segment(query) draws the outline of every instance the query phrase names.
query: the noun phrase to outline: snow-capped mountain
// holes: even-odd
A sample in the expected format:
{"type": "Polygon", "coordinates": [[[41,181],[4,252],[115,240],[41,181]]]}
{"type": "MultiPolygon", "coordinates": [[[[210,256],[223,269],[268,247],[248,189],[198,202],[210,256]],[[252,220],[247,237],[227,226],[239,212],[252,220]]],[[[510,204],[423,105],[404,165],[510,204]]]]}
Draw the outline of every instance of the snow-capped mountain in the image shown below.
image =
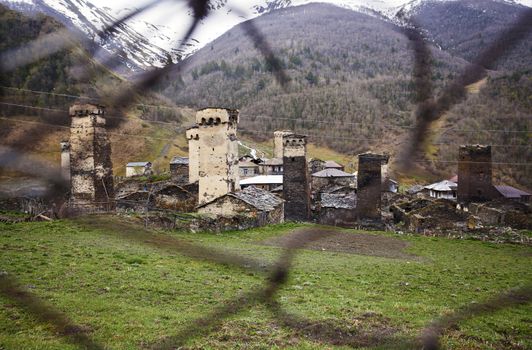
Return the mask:
{"type": "MultiPolygon", "coordinates": [[[[398,11],[402,9],[407,12],[414,11],[422,4],[433,1],[457,1],[455,0],[277,0],[211,0],[210,15],[202,21],[189,42],[182,44],[180,40],[192,21],[192,14],[184,1],[163,1],[158,5],[128,20],[111,35],[103,37],[99,34],[102,29],[136,9],[128,0],[1,0],[0,3],[27,12],[43,12],[54,17],[72,29],[77,30],[95,42],[99,50],[95,50],[95,56],[101,60],[117,59],[130,70],[134,72],[156,66],[163,66],[170,58],[174,61],[190,54],[214,40],[240,22],[280,8],[303,5],[314,2],[329,3],[345,8],[385,18],[393,18],[398,11]]],[[[500,0],[498,1],[531,5],[532,0],[500,0]]],[[[149,0],[140,0],[133,2],[140,9],[149,0]]]]}

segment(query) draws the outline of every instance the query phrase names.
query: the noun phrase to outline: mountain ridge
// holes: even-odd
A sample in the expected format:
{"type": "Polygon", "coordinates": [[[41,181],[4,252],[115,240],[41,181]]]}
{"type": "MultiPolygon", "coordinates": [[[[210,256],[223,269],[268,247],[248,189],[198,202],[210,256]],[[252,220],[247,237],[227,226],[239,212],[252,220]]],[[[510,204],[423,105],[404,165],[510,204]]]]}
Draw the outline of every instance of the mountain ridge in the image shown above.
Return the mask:
{"type": "MultiPolygon", "coordinates": [[[[102,61],[108,60],[110,56],[117,56],[123,67],[114,70],[129,76],[128,69],[136,73],[148,69],[165,65],[170,59],[174,62],[193,53],[241,22],[278,9],[317,2],[310,0],[234,0],[233,1],[219,0],[212,3],[211,10],[213,18],[201,22],[199,29],[189,42],[184,44],[181,51],[177,51],[184,28],[177,29],[171,26],[134,18],[118,28],[119,33],[104,39],[98,37],[98,31],[124,14],[127,9],[110,8],[111,4],[97,0],[0,0],[0,2],[15,8],[21,9],[30,5],[36,10],[51,15],[70,27],[79,30],[96,41],[102,47],[104,52],[98,52],[102,61]],[[238,5],[239,12],[246,13],[245,17],[231,15],[233,5],[238,5]],[[94,3],[100,3],[105,5],[98,6],[94,3]]],[[[422,4],[436,2],[452,2],[456,0],[352,0],[321,0],[320,3],[327,3],[386,19],[396,23],[395,14],[401,10],[414,13],[422,4]]],[[[173,22],[186,23],[190,22],[190,12],[170,8],[178,13],[173,22]]],[[[510,0],[494,0],[501,3],[523,6],[517,2],[510,0]]]]}

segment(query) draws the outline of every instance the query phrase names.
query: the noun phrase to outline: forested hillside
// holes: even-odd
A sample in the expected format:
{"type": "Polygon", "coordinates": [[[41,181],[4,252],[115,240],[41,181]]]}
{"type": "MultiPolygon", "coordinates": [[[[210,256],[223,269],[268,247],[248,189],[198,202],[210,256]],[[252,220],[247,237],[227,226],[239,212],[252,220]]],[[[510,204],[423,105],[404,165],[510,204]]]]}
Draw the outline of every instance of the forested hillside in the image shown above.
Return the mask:
{"type": "MultiPolygon", "coordinates": [[[[487,45],[498,37],[511,24],[517,22],[526,7],[497,1],[485,0],[462,0],[460,1],[437,1],[426,3],[421,3],[414,11],[414,18],[426,31],[429,37],[445,50],[453,54],[468,60],[473,60],[487,45]]],[[[532,53],[532,35],[529,35],[527,40],[523,41],[499,60],[493,68],[500,70],[530,69],[531,63],[530,57],[532,53]]]]}
{"type": "MultiPolygon", "coordinates": [[[[391,127],[411,125],[412,121],[410,116],[412,55],[408,48],[408,41],[399,28],[373,17],[329,5],[317,4],[284,9],[260,17],[254,21],[266,37],[291,80],[285,91],[275,82],[270,64],[256,50],[252,41],[246,37],[242,26],[237,26],[191,58],[183,78],[174,80],[164,93],[178,102],[197,106],[224,105],[242,108],[242,127],[247,130],[265,131],[280,127],[293,127],[307,131],[318,130],[324,126],[319,122],[327,122],[329,144],[344,151],[358,151],[371,145],[362,138],[380,137],[391,127]],[[353,123],[363,123],[355,127],[357,139],[347,143],[336,137],[351,137],[351,132],[345,132],[353,127],[353,123]]],[[[433,79],[441,84],[443,80],[454,75],[465,62],[440,51],[436,51],[434,62],[436,69],[433,79]]]]}
{"type": "MultiPolygon", "coordinates": [[[[313,4],[304,6],[282,9],[255,19],[254,23],[263,33],[291,80],[286,89],[279,87],[272,74],[272,68],[247,37],[241,24],[189,58],[184,74],[169,81],[163,92],[178,103],[200,107],[217,105],[241,108],[241,131],[260,139],[269,138],[274,129],[291,128],[311,135],[312,142],[323,144],[352,155],[369,150],[390,152],[393,156],[405,141],[414,122],[413,113],[415,109],[412,77],[413,57],[409,42],[400,28],[376,18],[330,5],[313,4]]],[[[518,124],[507,123],[515,114],[529,113],[530,109],[513,107],[515,99],[527,104],[530,88],[530,71],[517,71],[519,84],[513,84],[513,72],[499,73],[491,72],[494,76],[502,74],[502,80],[488,79],[484,84],[481,96],[468,100],[450,112],[448,122],[442,122],[439,126],[453,125],[453,130],[441,129],[446,139],[440,140],[436,131],[434,142],[438,144],[426,150],[436,163],[423,165],[436,177],[451,175],[456,171],[454,154],[459,143],[474,142],[499,144],[515,133],[479,132],[474,130],[494,130],[493,121],[485,111],[485,94],[502,89],[499,82],[506,81],[506,94],[494,94],[489,114],[496,113],[499,118],[507,117],[504,128],[526,131],[526,120],[518,124]],[[474,114],[474,119],[460,113],[474,114]],[[465,128],[469,133],[456,133],[465,128]]],[[[433,81],[437,92],[459,74],[468,61],[432,46],[433,81]]],[[[523,167],[508,174],[508,167],[497,167],[499,176],[530,186],[530,168],[523,167]]],[[[522,162],[524,147],[519,151],[507,147],[494,149],[495,159],[505,159],[509,162],[522,162]]],[[[473,95],[479,92],[472,88],[473,95]]]]}

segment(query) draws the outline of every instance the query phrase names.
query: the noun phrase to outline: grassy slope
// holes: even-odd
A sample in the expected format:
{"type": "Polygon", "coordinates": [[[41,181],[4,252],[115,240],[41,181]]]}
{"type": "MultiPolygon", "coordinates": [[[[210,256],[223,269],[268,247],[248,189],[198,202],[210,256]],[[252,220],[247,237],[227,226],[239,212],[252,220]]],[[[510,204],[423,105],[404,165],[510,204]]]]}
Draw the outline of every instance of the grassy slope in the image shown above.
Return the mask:
{"type": "MultiPolygon", "coordinates": [[[[92,337],[114,349],[134,349],[176,333],[198,317],[204,315],[241,292],[261,284],[264,277],[256,273],[246,273],[220,265],[190,260],[177,253],[167,252],[121,238],[117,235],[65,222],[0,225],[1,269],[16,277],[32,292],[63,310],[78,324],[88,328],[92,337]]],[[[327,320],[341,327],[365,328],[368,322],[377,328],[384,325],[398,330],[397,339],[414,337],[421,327],[435,317],[474,301],[481,301],[501,291],[530,282],[532,275],[530,268],[531,251],[528,247],[422,237],[401,237],[411,243],[409,251],[422,257],[418,262],[322,251],[302,251],[298,256],[288,284],[280,291],[279,300],[286,309],[314,320],[327,320]],[[377,314],[365,320],[362,315],[370,312],[377,314]]],[[[199,337],[187,344],[194,348],[321,348],[328,345],[313,341],[287,328],[278,326],[263,307],[258,306],[226,320],[221,328],[208,336],[199,337]]],[[[452,349],[487,349],[513,346],[518,349],[532,346],[529,330],[532,307],[528,305],[510,309],[462,323],[458,328],[446,333],[443,344],[452,349]]],[[[72,345],[50,332],[49,326],[40,324],[10,301],[0,296],[0,348],[49,349],[75,349],[72,345]]],[[[283,234],[297,226],[287,224],[279,226],[220,235],[206,234],[165,233],[197,243],[270,261],[280,255],[280,249],[256,244],[258,240],[283,234]]],[[[397,342],[387,348],[398,348],[397,342]]]]}

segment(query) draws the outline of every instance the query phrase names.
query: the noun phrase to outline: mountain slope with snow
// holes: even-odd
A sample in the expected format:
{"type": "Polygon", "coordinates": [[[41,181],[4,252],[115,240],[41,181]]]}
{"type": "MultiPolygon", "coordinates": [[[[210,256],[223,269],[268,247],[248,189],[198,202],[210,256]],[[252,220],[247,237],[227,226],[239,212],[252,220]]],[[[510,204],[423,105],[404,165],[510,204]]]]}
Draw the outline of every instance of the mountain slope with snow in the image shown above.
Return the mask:
{"type": "MultiPolygon", "coordinates": [[[[241,22],[278,9],[316,2],[332,4],[337,6],[383,18],[393,18],[398,11],[402,9],[408,13],[418,11],[421,6],[428,3],[452,2],[456,0],[275,0],[212,0],[210,16],[202,21],[189,42],[182,44],[180,41],[192,21],[191,11],[187,8],[185,2],[176,2],[166,1],[119,26],[114,34],[105,38],[98,34],[106,26],[136,9],[131,6],[131,1],[117,0],[0,0],[0,2],[18,10],[40,12],[54,17],[72,29],[78,30],[85,36],[94,40],[100,50],[95,50],[95,56],[101,61],[108,61],[112,58],[115,62],[109,66],[120,72],[116,65],[123,64],[122,73],[136,72],[153,67],[162,67],[170,58],[174,61],[190,54],[214,40],[241,22]]],[[[498,2],[530,5],[532,0],[497,0],[498,2]]],[[[142,7],[148,0],[135,1],[135,6],[142,7]]]]}

